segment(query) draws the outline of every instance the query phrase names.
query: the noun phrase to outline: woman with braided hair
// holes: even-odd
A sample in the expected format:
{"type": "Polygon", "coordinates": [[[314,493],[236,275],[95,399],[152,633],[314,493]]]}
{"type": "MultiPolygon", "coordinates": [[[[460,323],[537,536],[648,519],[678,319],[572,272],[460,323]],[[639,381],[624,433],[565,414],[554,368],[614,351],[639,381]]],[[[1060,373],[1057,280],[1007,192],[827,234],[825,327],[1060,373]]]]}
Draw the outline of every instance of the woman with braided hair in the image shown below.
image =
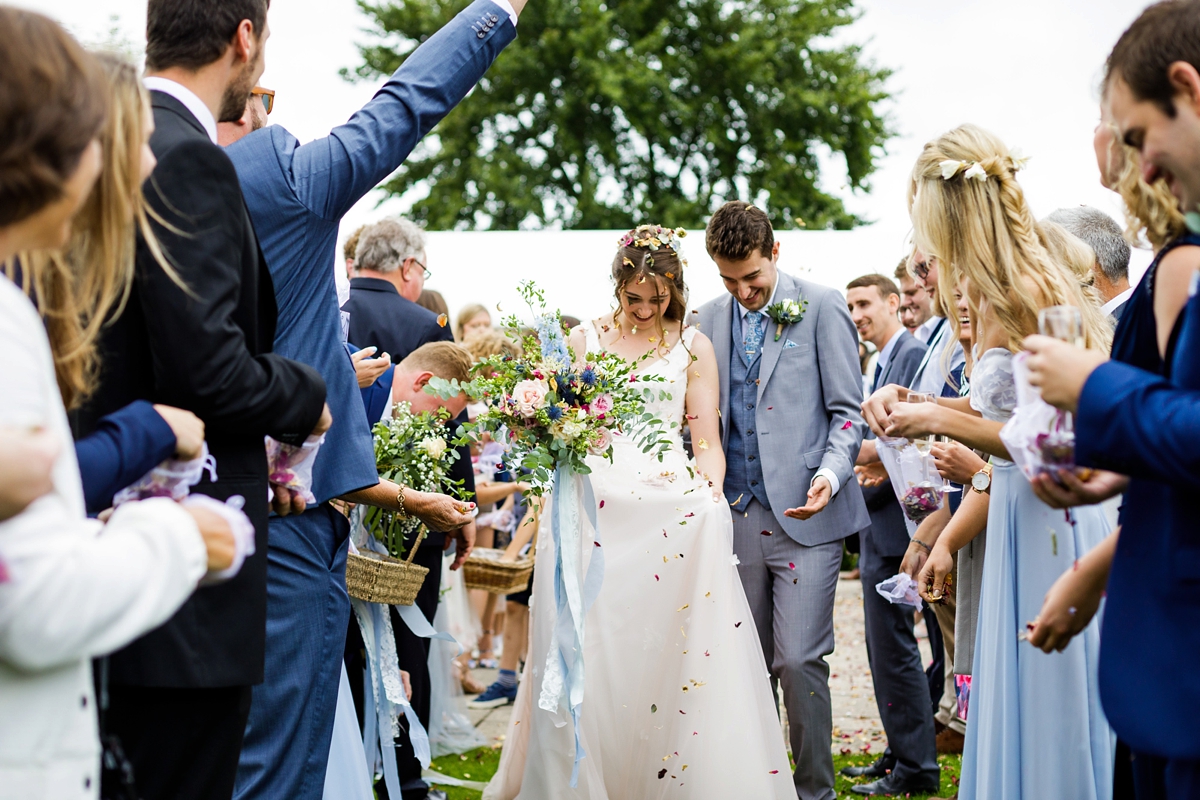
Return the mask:
{"type": "Polygon", "coordinates": [[[943,399],[934,414],[913,414],[901,404],[894,411],[888,434],[910,436],[939,432],[957,437],[956,430],[988,431],[973,442],[992,455],[990,467],[978,473],[960,508],[937,541],[917,580],[927,600],[937,602],[952,589],[946,576],[952,571],[954,554],[986,527],[988,543],[981,582],[971,696],[959,796],[964,800],[1056,797],[1101,800],[1111,799],[1114,738],[1100,707],[1096,684],[1100,624],[1094,620],[1063,653],[1049,656],[1020,641],[1055,579],[1106,536],[1110,528],[1099,506],[1081,507],[1065,515],[1040,501],[994,432],[1012,415],[1017,401],[1011,361],[1025,335],[1037,332],[1038,311],[1049,306],[1072,305],[1081,311],[1085,347],[1108,350],[1111,333],[1098,307],[1086,296],[1077,276],[1053,258],[1014,174],[1024,165],[997,137],[969,124],[952,130],[925,146],[914,168],[908,198],[917,246],[953,273],[938,286],[953,287],[964,278],[976,325],[977,357],[969,400],[943,399]]]}

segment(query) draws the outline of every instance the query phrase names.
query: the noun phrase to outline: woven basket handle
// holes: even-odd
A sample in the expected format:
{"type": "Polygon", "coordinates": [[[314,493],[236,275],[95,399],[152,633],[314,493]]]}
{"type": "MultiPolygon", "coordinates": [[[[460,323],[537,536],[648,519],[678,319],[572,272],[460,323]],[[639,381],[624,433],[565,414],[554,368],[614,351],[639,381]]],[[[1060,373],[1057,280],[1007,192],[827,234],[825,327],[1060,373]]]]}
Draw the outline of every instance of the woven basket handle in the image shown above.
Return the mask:
{"type": "Polygon", "coordinates": [[[419,546],[426,536],[426,528],[423,523],[419,528],[417,537],[406,558],[404,563],[411,565],[419,546]]]}

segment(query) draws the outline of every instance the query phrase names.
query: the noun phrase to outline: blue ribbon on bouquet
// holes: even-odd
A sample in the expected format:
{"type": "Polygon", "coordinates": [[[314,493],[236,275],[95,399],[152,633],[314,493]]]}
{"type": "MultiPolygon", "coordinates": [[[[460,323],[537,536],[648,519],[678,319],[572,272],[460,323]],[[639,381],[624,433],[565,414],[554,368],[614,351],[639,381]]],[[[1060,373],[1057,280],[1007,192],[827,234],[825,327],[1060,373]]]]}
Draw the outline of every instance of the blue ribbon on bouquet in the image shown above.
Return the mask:
{"type": "Polygon", "coordinates": [[[554,712],[565,705],[570,711],[574,728],[575,752],[570,784],[573,789],[577,786],[580,762],[586,755],[581,743],[580,721],[585,684],[584,659],[584,624],[587,613],[598,596],[604,577],[604,555],[600,546],[595,499],[590,480],[568,468],[560,467],[555,473],[551,533],[555,553],[554,576],[557,617],[547,657],[547,674],[562,678],[558,697],[546,698],[544,677],[539,707],[554,712]],[[595,545],[586,576],[582,574],[580,487],[582,491],[584,512],[595,531],[595,545]]]}

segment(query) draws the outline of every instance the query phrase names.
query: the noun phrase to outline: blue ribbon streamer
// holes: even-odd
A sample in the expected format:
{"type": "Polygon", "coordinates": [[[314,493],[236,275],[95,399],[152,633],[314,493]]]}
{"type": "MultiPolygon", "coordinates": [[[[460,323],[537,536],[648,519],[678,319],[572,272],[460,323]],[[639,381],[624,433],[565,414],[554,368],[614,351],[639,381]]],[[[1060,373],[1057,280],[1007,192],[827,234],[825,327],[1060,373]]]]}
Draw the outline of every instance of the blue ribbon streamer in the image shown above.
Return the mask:
{"type": "Polygon", "coordinates": [[[604,557],[600,542],[596,503],[590,479],[567,468],[561,467],[556,470],[551,521],[551,533],[555,546],[555,594],[557,617],[550,653],[557,649],[560,670],[564,677],[563,694],[559,699],[560,707],[565,704],[570,710],[574,729],[575,751],[570,787],[577,787],[580,763],[586,754],[581,742],[580,723],[585,684],[584,655],[584,621],[599,593],[604,577],[604,557]],[[576,561],[580,555],[582,526],[579,511],[579,489],[581,485],[584,509],[595,533],[595,546],[586,576],[579,575],[583,564],[576,561]],[[564,557],[567,548],[571,552],[564,557]]]}

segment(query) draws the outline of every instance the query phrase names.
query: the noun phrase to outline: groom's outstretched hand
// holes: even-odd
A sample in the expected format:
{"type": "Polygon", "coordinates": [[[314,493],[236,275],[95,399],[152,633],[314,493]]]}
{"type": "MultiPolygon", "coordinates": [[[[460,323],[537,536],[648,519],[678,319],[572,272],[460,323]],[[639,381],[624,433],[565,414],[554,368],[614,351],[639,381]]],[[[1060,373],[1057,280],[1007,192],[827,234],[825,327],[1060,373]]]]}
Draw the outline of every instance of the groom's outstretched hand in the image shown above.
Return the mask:
{"type": "Polygon", "coordinates": [[[802,507],[785,510],[784,515],[795,519],[806,520],[814,516],[827,506],[832,496],[832,488],[827,478],[818,476],[813,482],[807,495],[807,504],[802,507]]]}

